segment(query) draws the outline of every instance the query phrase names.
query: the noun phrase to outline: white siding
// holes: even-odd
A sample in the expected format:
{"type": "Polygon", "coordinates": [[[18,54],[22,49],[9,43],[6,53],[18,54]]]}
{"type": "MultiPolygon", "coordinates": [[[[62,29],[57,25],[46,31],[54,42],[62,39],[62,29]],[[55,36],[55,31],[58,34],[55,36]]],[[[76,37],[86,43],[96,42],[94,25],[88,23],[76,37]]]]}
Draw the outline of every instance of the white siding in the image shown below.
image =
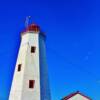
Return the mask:
{"type": "Polygon", "coordinates": [[[22,35],[22,39],[20,47],[17,61],[16,65],[13,79],[12,84],[11,90],[10,93],[9,100],[51,100],[50,95],[49,83],[48,76],[48,70],[46,60],[45,43],[44,36],[40,35],[40,33],[27,33],[22,35]],[[34,89],[30,89],[29,86],[29,80],[35,80],[35,82],[34,89]],[[36,49],[35,53],[31,53],[31,46],[35,46],[36,48],[36,49]],[[22,64],[22,67],[20,72],[18,72],[18,64],[22,64]]]}
{"type": "Polygon", "coordinates": [[[10,94],[9,99],[10,100],[40,100],[40,76],[39,71],[40,73],[39,68],[39,43],[38,39],[39,37],[38,35],[40,34],[36,33],[38,34],[34,33],[36,34],[29,33],[28,35],[28,33],[24,35],[23,34],[21,44],[18,57],[15,69],[14,77],[13,80],[10,94]],[[29,89],[29,80],[35,80],[35,85],[34,89],[29,89]],[[35,53],[31,53],[31,46],[36,46],[36,51],[35,53]],[[18,65],[18,64],[22,64],[22,67],[20,72],[17,71],[18,65]]]}

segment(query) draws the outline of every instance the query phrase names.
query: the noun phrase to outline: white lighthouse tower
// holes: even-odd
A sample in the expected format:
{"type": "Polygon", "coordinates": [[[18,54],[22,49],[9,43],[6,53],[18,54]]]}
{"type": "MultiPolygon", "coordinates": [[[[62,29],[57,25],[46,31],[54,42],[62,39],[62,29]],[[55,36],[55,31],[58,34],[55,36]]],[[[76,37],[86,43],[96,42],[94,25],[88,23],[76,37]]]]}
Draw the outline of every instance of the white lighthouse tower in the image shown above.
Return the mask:
{"type": "Polygon", "coordinates": [[[49,83],[48,76],[48,70],[46,60],[45,43],[45,38],[46,38],[45,34],[41,32],[40,27],[35,24],[31,24],[26,28],[24,32],[21,33],[21,42],[18,56],[13,79],[10,93],[9,98],[9,100],[51,100],[50,95],[49,83]]]}

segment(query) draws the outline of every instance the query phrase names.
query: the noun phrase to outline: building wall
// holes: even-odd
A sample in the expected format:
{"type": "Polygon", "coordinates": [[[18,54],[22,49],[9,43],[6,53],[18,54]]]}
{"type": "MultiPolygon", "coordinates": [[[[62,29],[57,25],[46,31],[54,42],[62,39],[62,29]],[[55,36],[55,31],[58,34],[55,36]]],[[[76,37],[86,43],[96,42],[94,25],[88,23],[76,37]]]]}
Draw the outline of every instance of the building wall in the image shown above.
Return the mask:
{"type": "Polygon", "coordinates": [[[19,53],[16,65],[15,70],[13,81],[10,94],[9,100],[40,100],[40,75],[39,71],[40,73],[39,64],[39,38],[38,33],[32,34],[29,33],[28,35],[28,33],[22,36],[22,38],[21,45],[19,51],[19,53]],[[29,86],[29,80],[35,80],[35,82],[34,89],[30,89],[29,86]],[[35,53],[31,53],[31,46],[36,46],[36,51],[35,53]],[[18,72],[18,64],[22,64],[22,67],[20,72],[18,72]]]}
{"type": "Polygon", "coordinates": [[[46,57],[46,52],[45,41],[45,37],[43,35],[39,35],[39,47],[40,51],[39,49],[40,53],[40,56],[39,54],[40,60],[40,79],[41,93],[41,100],[51,100],[50,90],[49,83],[48,70],[47,62],[46,57]]]}
{"type": "Polygon", "coordinates": [[[16,65],[13,79],[12,84],[11,90],[10,93],[9,100],[51,100],[50,91],[48,75],[48,70],[46,58],[45,38],[42,34],[38,33],[26,33],[28,34],[23,34],[22,37],[21,43],[20,47],[17,61],[16,65]],[[29,80],[35,80],[34,88],[32,89],[29,88],[29,80]],[[36,48],[35,53],[31,53],[31,46],[35,46],[36,48]],[[21,64],[21,71],[18,72],[18,65],[21,64]]]}
{"type": "Polygon", "coordinates": [[[26,62],[25,60],[26,64],[25,63],[26,67],[24,73],[23,87],[22,96],[22,100],[28,100],[28,99],[32,100],[36,99],[34,100],[40,100],[40,75],[39,71],[40,73],[39,65],[40,67],[39,62],[39,43],[38,39],[39,41],[39,37],[38,35],[40,34],[30,34],[29,32],[28,36],[29,40],[28,38],[29,41],[27,47],[28,45],[27,49],[26,62]],[[29,89],[29,80],[35,80],[34,89],[29,89]],[[36,48],[36,49],[35,53],[31,53],[31,46],[35,46],[36,48]]]}

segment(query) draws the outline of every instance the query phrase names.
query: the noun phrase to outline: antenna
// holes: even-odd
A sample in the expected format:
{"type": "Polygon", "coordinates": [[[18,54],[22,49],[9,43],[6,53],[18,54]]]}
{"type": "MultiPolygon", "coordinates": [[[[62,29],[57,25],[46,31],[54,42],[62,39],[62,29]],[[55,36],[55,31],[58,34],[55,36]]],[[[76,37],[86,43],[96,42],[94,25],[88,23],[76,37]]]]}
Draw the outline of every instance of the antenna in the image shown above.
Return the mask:
{"type": "Polygon", "coordinates": [[[25,27],[27,28],[29,24],[29,19],[30,21],[31,16],[27,16],[25,22],[25,27]]]}

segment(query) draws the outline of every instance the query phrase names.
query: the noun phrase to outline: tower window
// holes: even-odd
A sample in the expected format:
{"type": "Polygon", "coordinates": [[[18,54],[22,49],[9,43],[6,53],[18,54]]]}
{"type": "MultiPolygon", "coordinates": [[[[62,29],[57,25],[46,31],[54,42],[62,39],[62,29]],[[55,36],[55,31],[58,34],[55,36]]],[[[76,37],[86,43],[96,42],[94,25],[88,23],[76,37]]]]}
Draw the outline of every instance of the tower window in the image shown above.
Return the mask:
{"type": "Polygon", "coordinates": [[[35,53],[36,47],[32,46],[31,49],[31,53],[35,53]]]}
{"type": "Polygon", "coordinates": [[[29,80],[29,88],[34,88],[35,80],[29,80]]]}
{"type": "Polygon", "coordinates": [[[18,71],[21,71],[21,66],[23,65],[19,64],[18,65],[18,71]]]}

